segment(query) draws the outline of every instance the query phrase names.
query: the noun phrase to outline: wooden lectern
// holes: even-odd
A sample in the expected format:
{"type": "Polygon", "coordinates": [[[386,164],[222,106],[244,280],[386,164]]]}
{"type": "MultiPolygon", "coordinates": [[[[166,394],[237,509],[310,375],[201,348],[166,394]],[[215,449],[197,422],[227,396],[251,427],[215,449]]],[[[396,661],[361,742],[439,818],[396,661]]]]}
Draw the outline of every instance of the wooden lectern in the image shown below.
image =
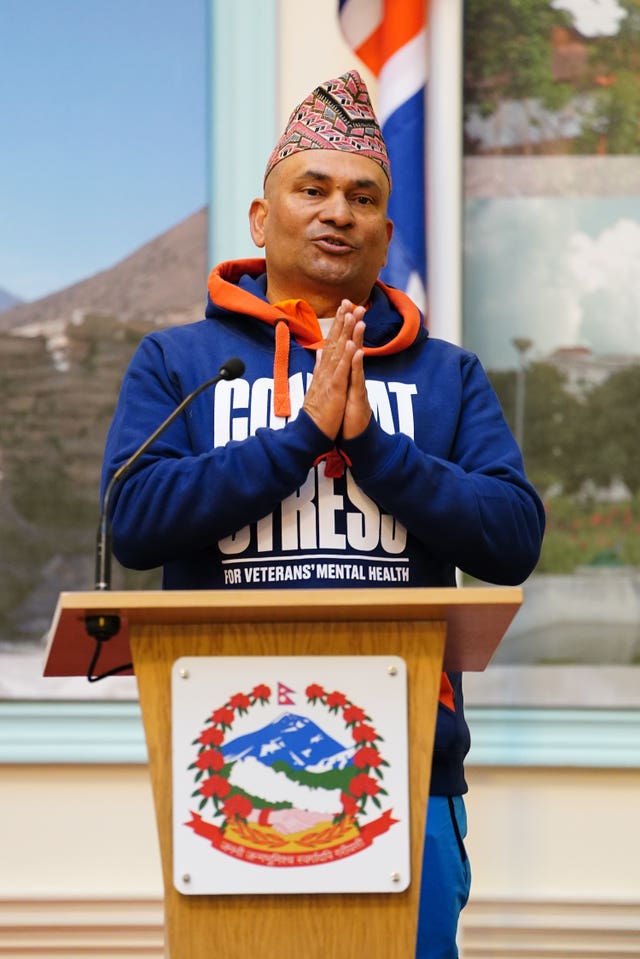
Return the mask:
{"type": "Polygon", "coordinates": [[[214,955],[230,959],[329,959],[351,959],[362,954],[378,959],[409,959],[414,955],[425,820],[441,670],[484,670],[523,599],[519,588],[393,589],[122,592],[82,592],[61,594],[52,624],[44,676],[85,675],[96,644],[85,632],[85,615],[119,615],[121,631],[104,645],[100,672],[131,661],[137,678],[148,752],[163,866],[167,953],[173,959],[203,959],[214,955]],[[173,887],[171,760],[171,671],[173,662],[183,656],[267,656],[321,656],[390,655],[402,657],[407,665],[411,860],[411,883],[403,893],[185,896],[173,887]]]}

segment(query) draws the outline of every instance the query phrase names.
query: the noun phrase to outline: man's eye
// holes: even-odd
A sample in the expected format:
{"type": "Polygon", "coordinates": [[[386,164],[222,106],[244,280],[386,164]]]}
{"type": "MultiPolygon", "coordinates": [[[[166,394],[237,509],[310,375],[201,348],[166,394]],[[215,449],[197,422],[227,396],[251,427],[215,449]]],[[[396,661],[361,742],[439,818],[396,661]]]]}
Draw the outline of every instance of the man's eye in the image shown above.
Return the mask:
{"type": "Polygon", "coordinates": [[[356,196],[356,203],[360,205],[369,205],[373,203],[372,197],[367,196],[356,196]]]}
{"type": "Polygon", "coordinates": [[[310,187],[306,187],[303,191],[306,195],[314,197],[320,195],[320,192],[318,188],[310,187]]]}

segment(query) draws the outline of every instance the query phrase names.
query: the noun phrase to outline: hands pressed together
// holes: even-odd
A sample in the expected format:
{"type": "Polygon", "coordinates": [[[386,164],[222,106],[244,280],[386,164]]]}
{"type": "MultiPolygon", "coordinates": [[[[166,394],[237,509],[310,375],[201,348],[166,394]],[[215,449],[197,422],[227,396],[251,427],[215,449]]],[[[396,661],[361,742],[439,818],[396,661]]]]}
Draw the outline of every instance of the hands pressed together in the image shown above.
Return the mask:
{"type": "Polygon", "coordinates": [[[319,428],[329,439],[335,440],[339,433],[345,439],[354,439],[366,429],[372,413],[367,394],[363,366],[363,341],[365,326],[364,320],[365,308],[345,299],[339,307],[323,348],[317,355],[312,382],[304,401],[303,408],[319,428]]]}

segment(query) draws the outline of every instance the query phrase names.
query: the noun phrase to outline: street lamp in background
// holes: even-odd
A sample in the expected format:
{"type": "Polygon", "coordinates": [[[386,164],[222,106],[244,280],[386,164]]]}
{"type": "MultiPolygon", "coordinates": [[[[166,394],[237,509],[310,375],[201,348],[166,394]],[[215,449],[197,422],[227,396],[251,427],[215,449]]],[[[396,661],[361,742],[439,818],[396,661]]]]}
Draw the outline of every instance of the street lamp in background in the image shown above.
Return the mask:
{"type": "Polygon", "coordinates": [[[524,337],[517,337],[512,340],[512,344],[516,350],[518,355],[518,367],[516,373],[515,429],[515,439],[521,451],[523,451],[524,431],[525,387],[525,372],[526,368],[525,355],[533,345],[533,341],[524,337]]]}

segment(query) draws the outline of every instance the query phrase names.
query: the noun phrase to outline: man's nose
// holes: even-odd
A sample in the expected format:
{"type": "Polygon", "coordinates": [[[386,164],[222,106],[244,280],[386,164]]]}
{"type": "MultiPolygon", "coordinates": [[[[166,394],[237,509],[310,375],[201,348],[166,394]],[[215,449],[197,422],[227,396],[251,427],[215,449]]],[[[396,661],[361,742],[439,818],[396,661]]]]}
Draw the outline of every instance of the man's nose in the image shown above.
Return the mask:
{"type": "Polygon", "coordinates": [[[343,193],[337,190],[331,192],[325,199],[321,212],[321,219],[325,221],[329,221],[341,226],[347,225],[353,221],[353,214],[351,206],[343,193]]]}

